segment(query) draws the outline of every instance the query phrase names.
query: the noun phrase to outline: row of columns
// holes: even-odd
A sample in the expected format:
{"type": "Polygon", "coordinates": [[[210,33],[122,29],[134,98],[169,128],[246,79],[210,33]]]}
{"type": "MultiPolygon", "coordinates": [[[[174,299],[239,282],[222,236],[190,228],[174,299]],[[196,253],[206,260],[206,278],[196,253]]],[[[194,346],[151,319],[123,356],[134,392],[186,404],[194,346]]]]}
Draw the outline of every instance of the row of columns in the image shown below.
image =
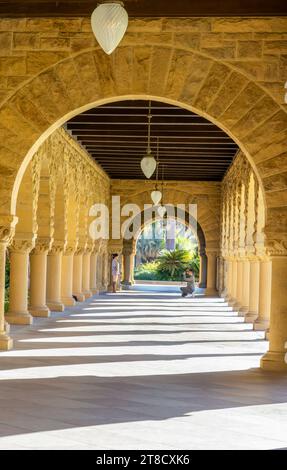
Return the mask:
{"type": "Polygon", "coordinates": [[[95,251],[91,248],[84,247],[77,249],[70,247],[65,247],[65,243],[56,243],[51,247],[49,242],[38,241],[33,249],[33,240],[19,240],[15,239],[9,249],[10,253],[10,281],[9,310],[6,315],[6,319],[9,324],[32,324],[32,317],[48,317],[51,311],[63,311],[65,307],[75,305],[75,296],[78,301],[82,301],[101,291],[107,290],[107,269],[108,258],[104,253],[95,251]]]}
{"type": "Polygon", "coordinates": [[[271,294],[272,264],[271,260],[267,258],[259,259],[255,257],[236,259],[229,258],[223,259],[224,269],[224,282],[222,294],[228,301],[238,312],[240,316],[244,316],[246,322],[254,324],[254,329],[259,330],[265,330],[269,329],[271,301],[271,294]]]}

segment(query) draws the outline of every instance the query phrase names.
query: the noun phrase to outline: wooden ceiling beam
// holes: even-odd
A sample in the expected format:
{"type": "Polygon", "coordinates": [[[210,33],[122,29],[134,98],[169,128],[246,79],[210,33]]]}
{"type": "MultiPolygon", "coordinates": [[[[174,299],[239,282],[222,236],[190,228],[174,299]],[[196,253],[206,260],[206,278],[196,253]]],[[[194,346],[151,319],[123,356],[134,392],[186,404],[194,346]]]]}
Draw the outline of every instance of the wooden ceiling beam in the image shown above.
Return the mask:
{"type": "MultiPolygon", "coordinates": [[[[213,0],[207,0],[199,2],[196,0],[140,0],[125,0],[125,6],[130,17],[207,17],[238,16],[242,17],[249,16],[276,16],[286,14],[286,3],[281,0],[250,0],[246,1],[240,0],[228,0],[217,2],[213,0]]],[[[0,4],[0,15],[7,17],[20,17],[24,16],[41,17],[49,17],[62,16],[66,17],[83,16],[90,16],[97,4],[94,0],[21,0],[2,0],[0,4]]]]}

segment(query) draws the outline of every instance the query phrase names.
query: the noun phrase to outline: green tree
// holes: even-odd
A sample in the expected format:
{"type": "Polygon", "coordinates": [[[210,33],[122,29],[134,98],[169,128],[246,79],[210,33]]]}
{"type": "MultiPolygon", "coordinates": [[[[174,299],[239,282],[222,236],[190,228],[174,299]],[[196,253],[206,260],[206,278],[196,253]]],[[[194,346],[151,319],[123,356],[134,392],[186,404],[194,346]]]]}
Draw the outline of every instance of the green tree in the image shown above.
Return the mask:
{"type": "Polygon", "coordinates": [[[160,255],[158,259],[158,271],[163,274],[167,275],[170,280],[180,280],[185,270],[189,265],[192,259],[192,255],[189,251],[180,249],[176,249],[173,251],[163,250],[160,255]]]}

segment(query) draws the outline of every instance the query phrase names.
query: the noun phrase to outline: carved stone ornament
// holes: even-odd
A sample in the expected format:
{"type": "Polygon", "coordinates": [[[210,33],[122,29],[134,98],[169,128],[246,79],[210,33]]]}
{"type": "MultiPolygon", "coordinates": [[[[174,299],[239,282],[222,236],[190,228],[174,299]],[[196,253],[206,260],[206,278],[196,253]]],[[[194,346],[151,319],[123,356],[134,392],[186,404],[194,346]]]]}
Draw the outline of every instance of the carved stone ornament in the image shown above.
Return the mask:
{"type": "Polygon", "coordinates": [[[34,238],[30,237],[24,238],[18,238],[18,234],[13,240],[10,246],[9,247],[10,251],[14,253],[30,253],[30,252],[34,247],[35,243],[34,238]]]}
{"type": "Polygon", "coordinates": [[[36,238],[35,246],[31,254],[42,254],[46,253],[51,250],[52,242],[53,244],[53,239],[49,238],[38,238],[37,240],[36,238]]]}
{"type": "Polygon", "coordinates": [[[1,216],[0,214],[0,242],[10,244],[12,240],[15,233],[15,227],[18,221],[18,218],[14,216],[7,215],[1,216]]]}
{"type": "Polygon", "coordinates": [[[54,240],[53,244],[50,250],[49,254],[58,254],[62,253],[65,249],[66,243],[66,241],[58,240],[54,240]]]}
{"type": "Polygon", "coordinates": [[[266,253],[267,255],[272,256],[287,256],[287,240],[274,239],[272,240],[268,240],[267,244],[266,253]]]}

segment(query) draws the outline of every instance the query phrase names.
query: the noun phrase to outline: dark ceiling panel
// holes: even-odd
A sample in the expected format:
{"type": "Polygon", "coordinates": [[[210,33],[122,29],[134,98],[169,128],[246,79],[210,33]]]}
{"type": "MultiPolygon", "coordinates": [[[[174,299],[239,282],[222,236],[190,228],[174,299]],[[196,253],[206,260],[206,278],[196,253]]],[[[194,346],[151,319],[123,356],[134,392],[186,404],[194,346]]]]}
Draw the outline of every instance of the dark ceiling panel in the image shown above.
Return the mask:
{"type": "MultiPolygon", "coordinates": [[[[165,180],[194,180],[221,181],[231,163],[238,149],[236,143],[225,133],[212,123],[202,117],[181,108],[158,102],[151,102],[151,146],[153,153],[157,154],[157,141],[159,145],[159,179],[164,175],[165,180]]],[[[142,100],[131,100],[118,102],[97,107],[74,117],[66,123],[66,128],[108,174],[112,178],[145,179],[140,167],[140,163],[147,150],[148,110],[149,102],[142,100]]]]}
{"type": "MultiPolygon", "coordinates": [[[[125,0],[125,5],[130,17],[185,17],[208,16],[272,16],[286,15],[286,2],[282,0],[204,0],[200,1],[196,0],[125,0]]],[[[0,16],[44,16],[48,17],[55,16],[90,16],[92,12],[97,5],[97,0],[2,0],[0,3],[0,16]]]]}

